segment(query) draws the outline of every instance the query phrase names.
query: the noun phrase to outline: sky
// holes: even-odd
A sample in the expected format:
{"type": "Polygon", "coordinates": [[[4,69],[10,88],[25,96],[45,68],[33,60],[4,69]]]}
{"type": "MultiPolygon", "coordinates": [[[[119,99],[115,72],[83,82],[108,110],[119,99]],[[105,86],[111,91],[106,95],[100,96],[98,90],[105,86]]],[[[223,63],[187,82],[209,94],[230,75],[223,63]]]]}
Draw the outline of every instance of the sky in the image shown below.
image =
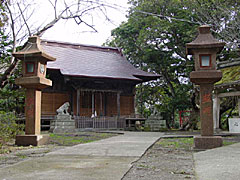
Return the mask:
{"type": "Polygon", "coordinates": [[[89,31],[93,31],[88,27],[82,24],[83,25],[78,25],[74,22],[73,21],[63,22],[58,23],[52,28],[47,31],[42,37],[42,39],[61,41],[75,43],[83,44],[96,45],[102,45],[111,35],[111,30],[119,26],[122,22],[127,20],[126,16],[129,5],[127,3],[128,0],[105,0],[113,4],[116,4],[120,6],[119,10],[109,9],[107,10],[107,14],[109,18],[110,18],[112,22],[106,21],[106,19],[102,16],[98,16],[98,14],[94,14],[93,22],[91,18],[87,21],[90,22],[94,25],[94,28],[99,32],[95,33],[89,31]]]}

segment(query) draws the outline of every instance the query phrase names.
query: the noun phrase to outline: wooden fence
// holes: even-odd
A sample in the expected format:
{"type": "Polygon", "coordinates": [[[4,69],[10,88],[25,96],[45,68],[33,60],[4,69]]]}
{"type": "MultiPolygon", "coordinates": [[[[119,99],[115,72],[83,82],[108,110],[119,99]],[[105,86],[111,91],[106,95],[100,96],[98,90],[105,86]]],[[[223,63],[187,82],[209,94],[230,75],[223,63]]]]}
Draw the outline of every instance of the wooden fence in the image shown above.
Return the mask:
{"type": "Polygon", "coordinates": [[[77,128],[82,129],[88,128],[97,129],[123,129],[126,127],[126,123],[125,118],[111,117],[94,117],[94,118],[79,116],[74,116],[74,117],[76,124],[77,128]]]}

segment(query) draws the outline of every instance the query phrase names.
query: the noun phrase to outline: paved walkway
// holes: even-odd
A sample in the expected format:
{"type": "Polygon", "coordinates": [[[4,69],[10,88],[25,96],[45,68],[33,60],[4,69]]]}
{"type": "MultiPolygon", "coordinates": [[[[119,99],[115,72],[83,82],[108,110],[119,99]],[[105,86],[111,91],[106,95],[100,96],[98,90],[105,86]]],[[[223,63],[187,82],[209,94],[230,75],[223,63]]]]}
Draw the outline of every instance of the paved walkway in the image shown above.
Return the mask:
{"type": "Polygon", "coordinates": [[[90,180],[120,180],[130,168],[132,163],[140,158],[151,145],[161,137],[164,133],[150,132],[124,132],[125,134],[91,143],[77,145],[49,153],[44,157],[27,160],[5,168],[0,169],[0,179],[3,180],[51,180],[69,180],[73,179],[90,180]]]}
{"type": "Polygon", "coordinates": [[[236,143],[236,144],[204,151],[196,153],[194,153],[195,169],[197,180],[236,180],[240,179],[240,169],[239,171],[240,163],[240,143],[236,143]]]}

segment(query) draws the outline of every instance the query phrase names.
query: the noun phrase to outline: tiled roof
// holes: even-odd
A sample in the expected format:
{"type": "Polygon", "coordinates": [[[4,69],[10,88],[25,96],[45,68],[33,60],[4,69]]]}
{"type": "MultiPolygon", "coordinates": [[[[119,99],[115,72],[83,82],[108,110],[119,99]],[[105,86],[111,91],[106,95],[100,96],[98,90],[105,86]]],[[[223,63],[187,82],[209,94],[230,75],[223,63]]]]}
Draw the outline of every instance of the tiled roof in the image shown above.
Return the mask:
{"type": "Polygon", "coordinates": [[[146,72],[136,68],[127,61],[117,48],[105,47],[84,45],[50,41],[42,40],[41,44],[44,51],[51,56],[55,57],[56,61],[47,63],[47,68],[52,69],[59,69],[63,75],[72,76],[86,77],[105,78],[124,79],[140,81],[146,81],[156,79],[160,76],[150,73],[146,72]]]}

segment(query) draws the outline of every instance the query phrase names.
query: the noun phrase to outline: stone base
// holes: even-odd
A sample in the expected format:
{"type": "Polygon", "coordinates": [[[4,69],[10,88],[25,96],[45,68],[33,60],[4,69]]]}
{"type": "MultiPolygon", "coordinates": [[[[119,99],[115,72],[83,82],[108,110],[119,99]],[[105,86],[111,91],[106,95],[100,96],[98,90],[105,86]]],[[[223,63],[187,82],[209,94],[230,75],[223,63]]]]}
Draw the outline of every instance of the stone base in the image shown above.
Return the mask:
{"type": "Polygon", "coordinates": [[[17,135],[16,138],[15,144],[19,146],[27,146],[31,145],[33,146],[37,146],[45,144],[47,144],[49,140],[49,135],[17,135]]]}
{"type": "Polygon", "coordinates": [[[51,121],[50,128],[49,132],[54,133],[74,133],[76,130],[75,125],[75,121],[71,119],[71,115],[57,115],[53,121],[51,121]]]}
{"type": "Polygon", "coordinates": [[[221,147],[223,143],[222,137],[220,136],[198,136],[194,137],[194,148],[197,149],[210,149],[214,148],[221,147]]]}

